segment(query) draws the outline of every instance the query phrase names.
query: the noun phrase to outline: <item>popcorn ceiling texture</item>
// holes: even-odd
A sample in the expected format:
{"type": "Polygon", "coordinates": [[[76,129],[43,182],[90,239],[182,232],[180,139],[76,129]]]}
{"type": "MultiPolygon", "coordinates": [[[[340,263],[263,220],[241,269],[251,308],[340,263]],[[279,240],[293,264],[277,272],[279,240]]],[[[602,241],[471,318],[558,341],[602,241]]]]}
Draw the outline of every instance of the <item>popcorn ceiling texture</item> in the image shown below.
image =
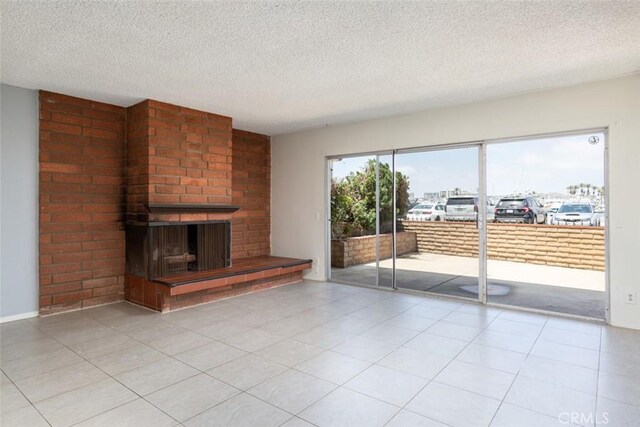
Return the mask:
{"type": "Polygon", "coordinates": [[[234,117],[234,126],[270,135],[469,102],[558,86],[571,85],[640,71],[640,1],[541,2],[297,2],[84,2],[71,0],[64,2],[1,1],[2,82],[21,87],[50,90],[127,107],[148,98],[234,117]]]}

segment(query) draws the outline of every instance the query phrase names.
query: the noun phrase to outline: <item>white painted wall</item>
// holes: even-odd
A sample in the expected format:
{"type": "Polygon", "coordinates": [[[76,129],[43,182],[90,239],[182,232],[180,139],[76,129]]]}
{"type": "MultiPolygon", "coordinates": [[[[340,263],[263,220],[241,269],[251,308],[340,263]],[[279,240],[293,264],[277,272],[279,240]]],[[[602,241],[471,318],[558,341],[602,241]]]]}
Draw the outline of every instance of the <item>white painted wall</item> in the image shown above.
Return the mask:
{"type": "Polygon", "coordinates": [[[0,88],[0,263],[0,321],[7,321],[37,315],[39,290],[38,285],[38,97],[38,92],[2,84],[0,88]]]}
{"type": "Polygon", "coordinates": [[[640,305],[624,304],[624,293],[635,291],[640,298],[640,149],[640,73],[632,76],[571,87],[525,94],[512,97],[406,115],[272,137],[272,254],[315,259],[315,268],[307,277],[318,280],[326,280],[325,231],[327,216],[325,209],[326,187],[326,156],[501,138],[602,127],[609,127],[609,178],[611,321],[614,325],[640,329],[640,305]]]}

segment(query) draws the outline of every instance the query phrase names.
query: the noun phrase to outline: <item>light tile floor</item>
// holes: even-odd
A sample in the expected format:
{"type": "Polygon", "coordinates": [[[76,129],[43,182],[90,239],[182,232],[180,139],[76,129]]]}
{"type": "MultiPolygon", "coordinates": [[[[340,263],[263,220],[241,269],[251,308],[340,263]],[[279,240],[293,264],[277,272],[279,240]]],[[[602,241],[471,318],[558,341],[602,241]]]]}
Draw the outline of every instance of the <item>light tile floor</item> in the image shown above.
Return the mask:
{"type": "Polygon", "coordinates": [[[124,302],[65,314],[8,323],[0,325],[1,426],[252,426],[530,426],[581,425],[640,426],[640,332],[596,324],[494,308],[448,300],[329,283],[305,282],[161,315],[124,302]]]}

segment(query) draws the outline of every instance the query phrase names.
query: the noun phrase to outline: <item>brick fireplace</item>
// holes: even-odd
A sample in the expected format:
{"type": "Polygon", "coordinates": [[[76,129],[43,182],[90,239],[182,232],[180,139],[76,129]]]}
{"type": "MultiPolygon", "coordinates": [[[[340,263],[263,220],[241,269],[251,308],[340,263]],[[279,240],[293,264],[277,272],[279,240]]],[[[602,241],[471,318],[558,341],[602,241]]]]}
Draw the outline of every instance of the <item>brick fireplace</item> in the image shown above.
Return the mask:
{"type": "Polygon", "coordinates": [[[127,108],[41,91],[40,97],[40,312],[46,314],[126,299],[162,311],[188,306],[263,288],[301,280],[302,270],[310,265],[308,261],[270,257],[270,144],[268,136],[232,129],[232,118],[151,100],[147,100],[127,108]]]}

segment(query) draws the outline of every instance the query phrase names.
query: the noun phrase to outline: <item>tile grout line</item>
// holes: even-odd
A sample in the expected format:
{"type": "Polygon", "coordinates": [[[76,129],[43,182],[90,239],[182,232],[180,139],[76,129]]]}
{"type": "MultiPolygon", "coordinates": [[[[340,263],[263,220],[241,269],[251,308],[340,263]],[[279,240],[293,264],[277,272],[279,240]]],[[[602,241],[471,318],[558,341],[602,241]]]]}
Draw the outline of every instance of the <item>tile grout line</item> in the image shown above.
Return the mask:
{"type": "MultiPolygon", "coordinates": [[[[64,343],[60,342],[63,345],[97,369],[102,372],[110,378],[140,398],[146,401],[151,404],[155,407],[151,402],[149,402],[142,396],[133,390],[128,387],[123,383],[116,378],[99,367],[89,360],[85,358],[74,350],[68,347],[64,343]]],[[[75,424],[79,423],[103,414],[112,410],[118,407],[122,406],[131,402],[135,401],[135,399],[120,405],[109,409],[86,419],[82,420],[75,424]]],[[[166,413],[159,408],[156,408],[160,411],[167,416],[180,424],[177,420],[166,413]]],[[[56,396],[84,387],[85,385],[57,394],[56,396]]],[[[107,326],[95,319],[93,319],[104,326],[107,326]]],[[[116,331],[120,333],[120,331],[116,331]]],[[[55,339],[55,337],[51,337],[55,339]]]]}
{"type": "MultiPolygon", "coordinates": [[[[497,409],[494,414],[489,423],[490,426],[493,422],[500,409],[504,403],[515,382],[520,375],[521,366],[511,382],[509,387],[500,402],[497,409]]],[[[529,359],[530,354],[541,335],[544,328],[547,324],[549,318],[547,317],[545,321],[540,330],[536,336],[536,338],[530,348],[526,355],[523,365],[529,359]]]]}
{"type": "MultiPolygon", "coordinates": [[[[182,423],[177,420],[164,412],[161,408],[157,407],[156,405],[145,398],[147,396],[175,385],[202,374],[221,382],[239,391],[239,393],[235,394],[224,400],[212,406],[207,408],[184,421],[185,422],[203,413],[228,401],[244,393],[264,402],[265,403],[278,409],[282,410],[282,408],[277,407],[259,398],[248,393],[244,390],[238,388],[233,385],[228,383],[223,380],[213,376],[206,371],[210,370],[223,365],[233,360],[223,362],[204,371],[198,368],[180,360],[171,355],[165,353],[160,350],[156,349],[149,345],[130,335],[125,333],[127,332],[115,330],[123,335],[127,336],[132,339],[135,340],[145,346],[162,353],[166,356],[170,358],[186,365],[198,371],[198,373],[169,385],[160,388],[143,396],[139,395],[139,397],[159,410],[163,413],[168,416],[175,421],[182,425],[182,423]]],[[[246,351],[242,349],[220,341],[199,333],[192,329],[179,326],[187,331],[189,331],[197,334],[212,340],[212,342],[215,342],[232,347],[242,351],[246,351]]],[[[183,352],[176,354],[177,355],[193,350],[194,350],[212,343],[208,343],[186,350],[183,352]]],[[[129,372],[136,369],[139,369],[140,367],[125,371],[121,373],[129,372]]],[[[283,411],[288,413],[295,417],[296,415],[283,410],[283,411]]],[[[125,388],[129,389],[126,385],[122,384],[125,388]]],[[[174,325],[173,323],[167,322],[169,324],[174,325]]],[[[264,382],[269,381],[268,380],[262,381],[264,382]]],[[[213,301],[214,304],[217,301],[213,301]]],[[[229,319],[223,319],[224,321],[229,319]]],[[[246,353],[254,355],[248,352],[246,353]]],[[[108,327],[110,326],[104,325],[108,327]]]]}
{"type": "MultiPolygon", "coordinates": [[[[179,381],[175,383],[149,393],[150,394],[156,393],[156,392],[167,388],[179,383],[187,380],[201,374],[204,374],[233,388],[240,392],[219,403],[208,408],[197,414],[185,421],[185,422],[217,406],[222,404],[235,397],[244,393],[264,402],[264,403],[277,408],[292,415],[294,417],[298,416],[295,414],[293,414],[259,398],[259,397],[253,395],[244,390],[239,389],[231,384],[228,383],[220,379],[213,376],[207,372],[209,369],[207,371],[203,371],[176,358],[161,351],[154,348],[134,337],[126,333],[126,331],[122,331],[116,330],[116,332],[129,337],[145,346],[157,351],[159,351],[164,354],[168,357],[178,361],[179,362],[196,369],[199,373],[192,376],[179,381]]],[[[178,326],[184,329],[206,337],[213,340],[213,342],[217,342],[243,351],[247,351],[242,349],[225,343],[212,338],[205,335],[200,334],[194,330],[180,326],[178,326]]],[[[147,400],[144,396],[139,395],[132,390],[131,391],[133,392],[141,398],[158,409],[159,410],[164,413],[164,411],[163,411],[151,402],[147,400]]],[[[199,348],[209,344],[209,343],[198,346],[191,349],[185,351],[185,352],[199,348]]],[[[97,319],[94,319],[103,325],[112,329],[116,329],[101,322],[97,319]]],[[[231,361],[227,361],[212,367],[211,369],[216,367],[221,366],[231,361]]],[[[267,379],[251,387],[254,387],[265,382],[270,379],[267,379]]],[[[139,368],[135,368],[123,372],[127,372],[139,368]]],[[[248,352],[248,354],[256,355],[253,352],[248,352]]],[[[316,403],[318,401],[315,401],[308,406],[310,406],[316,403]]],[[[125,384],[120,383],[125,387],[130,390],[125,384]]],[[[336,389],[335,388],[330,391],[327,395],[332,392],[336,389]]],[[[277,342],[281,342],[288,338],[285,337],[284,339],[277,342]]],[[[288,317],[294,317],[297,314],[294,314],[288,317]]],[[[287,367],[288,369],[295,370],[291,367],[287,367]]],[[[314,309],[309,309],[302,312],[313,310],[314,309]]],[[[319,400],[325,397],[326,395],[323,395],[319,400]]],[[[114,380],[119,382],[118,380],[112,377],[114,380]]],[[[184,352],[176,354],[178,355],[184,353],[184,352]]],[[[266,348],[272,344],[265,346],[266,348]]],[[[257,352],[263,348],[256,350],[257,352]]],[[[172,417],[176,422],[179,422],[172,417]]],[[[168,417],[170,415],[165,413],[168,417]]],[[[173,325],[169,322],[166,323],[173,325]]],[[[104,372],[109,376],[111,375],[104,372]]],[[[237,317],[236,315],[231,317],[237,317]]],[[[227,318],[223,320],[228,320],[227,318]]],[[[311,358],[316,357],[312,356],[311,358]]],[[[116,408],[112,408],[111,410],[116,408]]],[[[303,411],[307,409],[305,408],[303,411]]],[[[101,414],[97,414],[96,416],[101,414]]]]}
{"type": "MultiPolygon", "coordinates": [[[[435,380],[439,374],[443,372],[461,353],[473,343],[473,339],[469,341],[463,348],[450,358],[449,362],[436,373],[434,375],[418,392],[414,394],[412,398],[408,400],[406,404],[401,407],[401,411],[406,410],[412,413],[416,413],[406,408],[410,403],[431,384],[434,383],[440,384],[435,380]]],[[[490,324],[498,317],[496,315],[496,318],[492,319],[484,328],[480,328],[481,330],[474,338],[487,329],[490,324]]],[[[447,386],[455,388],[459,390],[478,395],[486,398],[486,396],[471,392],[467,390],[461,389],[457,387],[447,385],[447,386]]],[[[442,320],[442,318],[435,323],[424,330],[423,333],[425,332],[438,322],[442,320]]],[[[433,419],[420,414],[416,414],[426,418],[433,419]]],[[[451,312],[457,311],[459,307],[454,310],[451,310],[451,312]]],[[[443,421],[433,420],[439,422],[444,423],[443,421]]]]}
{"type": "MultiPolygon", "coordinates": [[[[7,378],[10,382],[15,388],[25,399],[29,404],[41,417],[49,426],[52,426],[50,422],[44,416],[40,411],[34,404],[24,393],[6,373],[0,368],[0,371],[2,371],[2,374],[7,377],[7,378]]],[[[21,409],[26,408],[26,406],[22,408],[17,408],[6,412],[10,412],[12,411],[21,409]]]]}
{"type": "Polygon", "coordinates": [[[601,366],[602,350],[602,344],[604,332],[604,328],[601,328],[600,333],[600,339],[598,357],[598,366],[596,380],[596,389],[595,408],[594,413],[597,419],[598,413],[598,408],[600,380],[601,371],[600,370],[601,366]]]}
{"type": "MultiPolygon", "coordinates": [[[[151,402],[146,399],[145,396],[139,394],[110,374],[105,371],[83,356],[47,332],[35,326],[39,330],[48,335],[66,348],[103,373],[143,400],[148,403],[179,424],[181,423],[151,402]]],[[[154,348],[134,337],[129,335],[124,331],[119,330],[102,322],[98,319],[91,317],[95,321],[105,327],[110,329],[119,334],[130,338],[145,347],[163,354],[168,357],[181,363],[185,363],[170,355],[154,348]]],[[[199,373],[183,379],[173,384],[161,388],[150,393],[151,394],[196,376],[202,373],[206,373],[192,366],[185,364],[198,371],[199,373]]],[[[80,421],[76,424],[103,414],[126,404],[130,403],[136,399],[94,415],[89,418],[80,421]]],[[[53,395],[47,398],[48,399],[84,387],[88,384],[53,395]]],[[[142,366],[121,372],[118,374],[129,372],[142,367],[142,366]]],[[[115,354],[118,350],[99,356],[107,356],[111,354],[115,354]]],[[[93,340],[88,340],[79,343],[88,342],[93,340]]],[[[158,363],[158,361],[152,363],[158,363]]]]}
{"type": "MultiPolygon", "coordinates": [[[[574,365],[566,362],[561,362],[553,359],[549,359],[544,357],[530,354],[533,348],[539,339],[545,327],[547,327],[547,322],[552,317],[548,317],[543,326],[534,343],[531,348],[527,354],[527,358],[525,361],[529,359],[530,356],[543,358],[542,359],[558,363],[565,363],[570,365],[574,365]]],[[[548,417],[553,418],[553,416],[535,409],[530,408],[521,406],[521,405],[509,402],[505,402],[522,409],[542,415],[548,417]]],[[[548,384],[568,390],[579,392],[586,394],[591,394],[582,391],[573,389],[565,386],[534,379],[526,377],[522,377],[525,378],[530,379],[548,384]]],[[[520,372],[518,372],[505,396],[505,398],[518,377],[520,376],[520,372]]],[[[503,398],[500,406],[505,403],[503,398]]],[[[583,366],[575,365],[574,366],[581,367],[583,366]]],[[[541,341],[545,341],[543,338],[541,341]]]]}
{"type": "MultiPolygon", "coordinates": [[[[305,375],[309,375],[313,377],[328,383],[335,386],[328,392],[312,402],[296,414],[292,414],[292,418],[300,418],[298,415],[321,400],[341,387],[343,385],[336,385],[336,384],[321,378],[316,377],[311,374],[308,374],[304,372],[300,371],[294,367],[283,365],[287,367],[287,369],[281,373],[273,377],[266,379],[259,383],[252,386],[251,388],[253,388],[268,381],[285,372],[288,370],[296,371],[305,375]]],[[[261,398],[250,393],[249,394],[249,390],[241,390],[241,394],[244,393],[265,403],[269,405],[284,411],[290,414],[292,413],[290,412],[261,399],[261,398]]],[[[190,418],[191,419],[225,402],[222,402],[197,414],[190,418]]],[[[291,339],[297,341],[292,337],[284,338],[284,339],[275,343],[268,345],[262,348],[269,347],[283,341],[287,339],[291,339]]],[[[263,348],[255,350],[254,352],[249,352],[249,354],[262,358],[262,357],[254,353],[259,351],[263,348]]],[[[296,365],[296,366],[300,364],[317,356],[318,354],[305,359],[296,365]]],[[[371,304],[363,307],[355,311],[366,308],[378,303],[379,302],[374,302],[371,304]]],[[[327,351],[329,351],[332,349],[325,349],[321,347],[315,346],[322,349],[321,354],[327,351]]],[[[323,324],[318,325],[310,327],[313,329],[316,327],[322,326],[323,324]]],[[[309,309],[299,313],[300,314],[314,309],[309,309]]],[[[207,372],[203,372],[207,375],[214,377],[207,372]]],[[[298,314],[295,314],[284,318],[296,316],[298,314]]],[[[221,366],[229,362],[226,362],[216,366],[221,366]]],[[[372,326],[373,327],[377,326],[380,322],[372,326]]],[[[340,317],[346,317],[346,315],[342,315],[340,317]]],[[[308,420],[302,419],[306,422],[308,420]]],[[[309,345],[311,344],[305,343],[303,343],[309,345]]],[[[340,345],[339,343],[335,346],[340,345]]],[[[273,361],[277,364],[278,362],[273,361]]],[[[358,375],[357,373],[354,377],[358,375]]],[[[210,368],[212,369],[216,367],[210,368]]],[[[232,397],[236,397],[237,395],[232,397]]],[[[384,322],[385,320],[381,321],[384,322]]],[[[324,322],[327,323],[329,322],[324,322]]],[[[256,328],[259,329],[261,328],[256,328]]],[[[225,344],[227,343],[222,343],[225,344]]]]}
{"type": "MultiPolygon", "coordinates": [[[[126,332],[116,330],[121,334],[130,338],[151,349],[159,352],[163,354],[167,357],[180,363],[182,363],[191,368],[196,370],[198,373],[182,379],[172,384],[167,385],[151,392],[145,395],[140,395],[125,385],[126,384],[121,383],[124,387],[130,390],[139,396],[143,400],[151,405],[170,418],[175,421],[180,425],[183,425],[184,422],[188,421],[188,419],[182,422],[178,421],[155,404],[147,399],[146,397],[157,392],[168,388],[180,383],[196,377],[202,374],[206,375],[231,387],[239,391],[240,392],[211,407],[207,408],[200,413],[205,412],[210,409],[231,399],[243,393],[243,391],[223,381],[208,374],[207,372],[200,369],[187,363],[175,358],[175,357],[153,347],[130,335],[126,334],[126,332]]],[[[212,343],[208,343],[201,345],[185,351],[186,352],[200,348],[212,343]]],[[[120,373],[126,373],[145,366],[144,364],[143,366],[124,371],[120,373]]],[[[196,332],[190,329],[178,326],[187,331],[196,332]]],[[[212,339],[213,342],[220,342],[214,339],[204,336],[207,338],[212,339]]],[[[167,324],[175,326],[167,321],[167,324]]],[[[227,362],[224,362],[217,366],[219,366],[227,362]]],[[[178,355],[185,352],[175,354],[178,355]]],[[[121,382],[116,379],[113,379],[119,382],[121,382]]],[[[194,416],[200,415],[199,413],[194,416]]],[[[227,344],[221,343],[222,344],[226,345],[227,344]]],[[[110,326],[104,325],[108,327],[110,326]]],[[[194,417],[188,418],[190,419],[194,417]]]]}

